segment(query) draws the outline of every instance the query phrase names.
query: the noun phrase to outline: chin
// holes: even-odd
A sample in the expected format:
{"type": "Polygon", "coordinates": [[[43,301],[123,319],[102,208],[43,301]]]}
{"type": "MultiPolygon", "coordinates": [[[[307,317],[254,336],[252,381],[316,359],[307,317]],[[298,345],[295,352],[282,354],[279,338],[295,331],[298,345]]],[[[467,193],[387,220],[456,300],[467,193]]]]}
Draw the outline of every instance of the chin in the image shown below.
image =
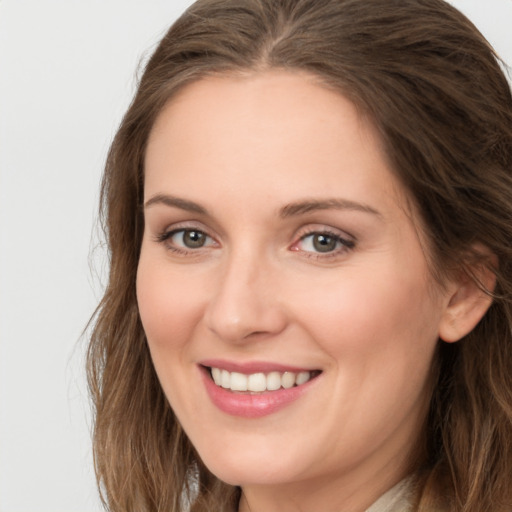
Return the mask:
{"type": "Polygon", "coordinates": [[[258,452],[249,453],[248,456],[235,450],[234,449],[232,456],[226,457],[226,454],[211,454],[201,459],[209,470],[218,478],[227,484],[237,486],[283,484],[300,478],[297,472],[299,465],[298,461],[287,461],[280,457],[276,457],[275,454],[269,459],[268,457],[258,456],[258,452]]]}
{"type": "Polygon", "coordinates": [[[263,468],[256,469],[252,467],[243,466],[229,467],[214,465],[214,467],[207,466],[210,471],[218,478],[222,481],[230,485],[236,486],[263,485],[277,485],[291,482],[295,479],[282,472],[270,470],[263,468]]]}

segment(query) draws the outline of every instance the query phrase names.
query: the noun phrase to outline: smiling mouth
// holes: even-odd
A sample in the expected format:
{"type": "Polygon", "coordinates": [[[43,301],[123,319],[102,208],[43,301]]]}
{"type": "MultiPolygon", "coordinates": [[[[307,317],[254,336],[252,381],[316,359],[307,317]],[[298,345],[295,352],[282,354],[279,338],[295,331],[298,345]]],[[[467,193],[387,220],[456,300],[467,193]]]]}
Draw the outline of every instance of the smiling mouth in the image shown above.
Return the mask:
{"type": "Polygon", "coordinates": [[[283,372],[273,371],[266,373],[261,372],[249,374],[245,374],[237,372],[231,372],[227,370],[215,367],[205,367],[214,383],[219,387],[233,392],[257,394],[284,389],[288,389],[302,385],[317,377],[322,372],[319,370],[295,372],[287,371],[283,372]]]}

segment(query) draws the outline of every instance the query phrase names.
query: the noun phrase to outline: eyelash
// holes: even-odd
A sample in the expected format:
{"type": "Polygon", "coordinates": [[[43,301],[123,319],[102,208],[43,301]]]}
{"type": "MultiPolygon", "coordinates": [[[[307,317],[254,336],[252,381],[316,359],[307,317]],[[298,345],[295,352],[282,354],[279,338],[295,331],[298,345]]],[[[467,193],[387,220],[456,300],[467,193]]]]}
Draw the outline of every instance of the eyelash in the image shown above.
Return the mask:
{"type": "Polygon", "coordinates": [[[356,245],[355,240],[346,238],[344,238],[341,234],[329,229],[315,229],[307,231],[300,236],[298,241],[293,243],[291,247],[291,250],[301,251],[296,247],[310,237],[319,236],[323,236],[332,239],[335,243],[337,247],[334,250],[323,253],[319,251],[302,251],[305,257],[321,260],[338,257],[354,249],[356,245]]]}
{"type": "MultiPolygon", "coordinates": [[[[307,258],[322,259],[337,257],[354,249],[356,245],[355,240],[345,238],[338,233],[328,229],[317,229],[313,230],[309,230],[300,235],[299,239],[290,246],[290,250],[300,252],[307,258]],[[333,240],[338,247],[333,250],[322,253],[321,251],[305,251],[296,247],[310,237],[324,236],[333,240]]],[[[204,231],[191,227],[181,227],[168,231],[164,231],[155,238],[158,243],[165,244],[167,249],[179,255],[189,255],[197,252],[201,249],[209,247],[212,245],[204,245],[197,248],[191,248],[187,249],[173,245],[170,241],[174,236],[180,233],[196,233],[204,236],[208,239],[215,240],[204,231]]]]}
{"type": "MultiPolygon", "coordinates": [[[[188,232],[203,235],[209,239],[214,240],[204,230],[198,229],[191,227],[181,227],[169,231],[165,231],[160,234],[156,237],[156,241],[165,245],[167,249],[177,254],[182,255],[188,255],[199,250],[203,248],[204,246],[201,246],[195,249],[193,248],[186,249],[172,244],[170,241],[174,236],[180,233],[183,233],[183,235],[188,232]]],[[[209,247],[209,245],[205,246],[209,247]]]]}

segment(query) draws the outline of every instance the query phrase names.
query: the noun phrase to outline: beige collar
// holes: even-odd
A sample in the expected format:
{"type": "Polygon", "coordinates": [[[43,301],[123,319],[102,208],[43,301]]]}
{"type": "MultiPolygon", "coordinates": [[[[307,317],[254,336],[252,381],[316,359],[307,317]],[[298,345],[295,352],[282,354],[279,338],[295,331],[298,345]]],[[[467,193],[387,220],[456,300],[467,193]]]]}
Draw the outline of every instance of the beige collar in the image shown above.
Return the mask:
{"type": "Polygon", "coordinates": [[[382,496],[371,506],[365,512],[412,512],[411,498],[412,496],[412,485],[413,481],[412,477],[408,477],[400,482],[382,496]]]}

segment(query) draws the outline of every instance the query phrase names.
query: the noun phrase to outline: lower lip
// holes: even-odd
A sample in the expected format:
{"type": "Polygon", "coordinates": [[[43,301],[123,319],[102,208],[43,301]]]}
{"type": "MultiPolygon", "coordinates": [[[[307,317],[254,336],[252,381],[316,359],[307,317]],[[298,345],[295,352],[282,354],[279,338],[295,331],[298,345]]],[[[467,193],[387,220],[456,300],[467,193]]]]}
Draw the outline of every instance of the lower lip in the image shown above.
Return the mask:
{"type": "Polygon", "coordinates": [[[286,407],[301,397],[311,386],[318,377],[312,379],[304,384],[287,389],[283,389],[255,394],[233,392],[218,386],[214,383],[207,369],[202,368],[201,373],[208,394],[214,405],[224,412],[231,415],[246,418],[260,418],[274,413],[286,407]]]}

